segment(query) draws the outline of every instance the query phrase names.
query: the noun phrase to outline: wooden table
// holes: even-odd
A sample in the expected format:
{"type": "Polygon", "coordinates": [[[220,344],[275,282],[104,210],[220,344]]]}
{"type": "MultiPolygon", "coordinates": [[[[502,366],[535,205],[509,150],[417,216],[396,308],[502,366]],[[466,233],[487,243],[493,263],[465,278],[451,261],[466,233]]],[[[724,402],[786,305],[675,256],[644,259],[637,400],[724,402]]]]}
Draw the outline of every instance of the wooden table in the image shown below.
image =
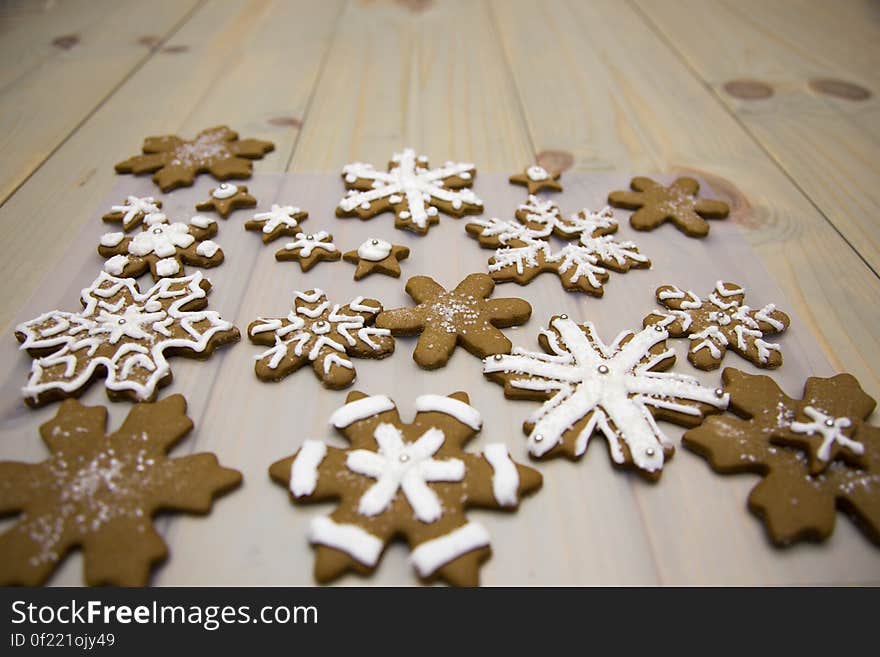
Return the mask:
{"type": "MultiPolygon", "coordinates": [[[[473,160],[485,172],[513,172],[532,160],[577,171],[697,172],[734,199],[733,219],[748,228],[748,239],[838,369],[856,374],[869,394],[880,397],[880,147],[880,8],[871,2],[646,0],[596,2],[376,0],[342,1],[65,0],[57,3],[7,2],[0,9],[0,326],[7,339],[18,311],[105,198],[116,180],[112,164],[134,153],[145,135],[171,133],[190,135],[207,126],[228,123],[244,135],[274,141],[277,150],[256,165],[260,172],[331,173],[353,159],[381,163],[403,145],[412,145],[435,159],[473,160]]],[[[855,580],[880,583],[877,570],[855,580]]],[[[681,581],[660,572],[655,581],[681,581]]]]}

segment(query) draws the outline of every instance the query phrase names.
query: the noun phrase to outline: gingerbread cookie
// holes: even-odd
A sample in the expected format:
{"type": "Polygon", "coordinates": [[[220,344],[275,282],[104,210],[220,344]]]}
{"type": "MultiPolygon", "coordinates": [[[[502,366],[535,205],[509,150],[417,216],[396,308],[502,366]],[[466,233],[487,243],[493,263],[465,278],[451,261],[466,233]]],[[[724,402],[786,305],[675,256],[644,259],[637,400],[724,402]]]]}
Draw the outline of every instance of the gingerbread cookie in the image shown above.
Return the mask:
{"type": "Polygon", "coordinates": [[[399,262],[409,257],[410,249],[404,246],[394,245],[384,240],[373,238],[364,241],[356,250],[346,252],[343,256],[343,260],[358,265],[354,275],[354,280],[359,280],[373,273],[379,273],[398,278],[401,273],[399,262]]]}
{"type": "Polygon", "coordinates": [[[104,377],[108,396],[115,400],[125,398],[137,401],[155,400],[158,388],[171,382],[172,374],[166,357],[177,355],[205,359],[219,346],[240,339],[238,329],[214,312],[204,310],[211,284],[200,272],[184,277],[162,279],[142,294],[135,279],[115,277],[102,271],[92,285],[81,292],[83,310],[76,313],[54,310],[17,326],[15,332],[23,350],[27,350],[34,358],[28,383],[22,390],[28,405],[37,406],[62,398],[78,396],[95,379],[104,377]]]}
{"type": "Polygon", "coordinates": [[[151,521],[155,513],[173,511],[204,514],[210,511],[213,499],[237,487],[242,480],[240,472],[220,466],[214,453],[201,453],[171,458],[166,453],[194,427],[186,412],[186,400],[177,394],[155,403],[134,405],[117,432],[106,434],[107,408],[85,406],[70,398],[61,404],[55,417],[41,426],[39,430],[51,456],[40,463],[0,462],[0,512],[20,512],[17,522],[0,536],[0,583],[33,586],[44,583],[73,548],[82,548],[85,580],[88,585],[141,586],[147,584],[152,566],[167,557],[167,546],[151,521]]]}
{"type": "Polygon", "coordinates": [[[614,191],[609,194],[608,201],[611,206],[635,210],[630,219],[631,226],[637,230],[647,231],[652,230],[668,220],[689,237],[703,237],[708,235],[710,227],[706,219],[723,219],[729,215],[729,206],[722,201],[698,198],[699,184],[696,180],[686,177],[677,178],[670,186],[666,187],[647,177],[636,177],[631,180],[631,191],[614,191]]]}
{"type": "Polygon", "coordinates": [[[109,223],[121,223],[123,231],[127,232],[144,223],[148,225],[155,223],[162,223],[166,221],[166,215],[161,212],[162,202],[156,200],[152,197],[145,197],[129,196],[121,204],[111,206],[111,211],[102,217],[103,221],[109,223]]]}
{"type": "Polygon", "coordinates": [[[658,288],[656,294],[658,302],[669,310],[654,311],[644,319],[644,326],[659,325],[667,329],[672,337],[688,337],[691,341],[688,359],[695,367],[705,370],[717,369],[729,348],[757,366],[764,368],[776,368],[782,364],[782,353],[778,344],[765,341],[766,336],[784,332],[790,324],[789,316],[770,303],[757,311],[744,304],[745,290],[735,283],[717,281],[713,292],[703,300],[691,291],[684,291],[673,285],[665,285],[658,288]]]}
{"type": "Polygon", "coordinates": [[[675,352],[666,345],[667,331],[658,326],[637,332],[623,331],[609,346],[600,339],[592,322],[578,324],[563,314],[551,318],[550,328],[541,331],[538,342],[546,353],[531,352],[518,348],[510,355],[498,354],[484,360],[484,372],[488,378],[504,385],[505,395],[512,399],[531,399],[545,402],[524,424],[530,452],[536,458],[563,455],[574,460],[583,456],[594,433],[600,433],[605,437],[611,459],[618,466],[634,468],[650,479],[660,478],[664,463],[674,452],[674,445],[654,421],[661,419],[685,426],[695,426],[705,414],[724,410],[729,399],[722,390],[704,387],[693,377],[666,371],[675,363],[675,352]]]}
{"type": "Polygon", "coordinates": [[[154,173],[152,179],[164,193],[182,186],[192,186],[196,174],[209,173],[218,180],[249,178],[252,172],[252,160],[259,159],[275,148],[271,142],[254,139],[239,139],[238,134],[226,126],[220,126],[202,131],[194,140],[186,141],[175,135],[149,137],[144,140],[143,155],[137,155],[115,165],[116,172],[137,174],[154,173]]]}
{"type": "Polygon", "coordinates": [[[274,463],[269,470],[272,479],[289,490],[292,501],[306,503],[339,500],[334,513],[313,519],[309,539],[316,549],[315,578],[326,583],[349,570],[366,575],[375,570],[386,546],[398,536],[408,543],[411,562],[422,580],[443,579],[454,585],[476,586],[479,582],[479,567],[491,555],[490,536],[483,526],[467,519],[466,510],[471,507],[516,510],[520,498],[539,489],[542,483],[541,475],[531,468],[515,463],[502,443],[487,444],[482,454],[466,453],[462,447],[481,430],[482,418],[463,391],[448,396],[422,395],[415,400],[416,415],[413,423],[402,423],[395,403],[385,395],[368,396],[354,391],[329,420],[352,445],[343,450],[309,438],[294,455],[274,463]]]}
{"type": "Polygon", "coordinates": [[[306,292],[294,291],[293,311],[283,318],[259,318],[248,326],[248,335],[254,344],[271,347],[256,357],[255,373],[262,381],[277,381],[296,371],[308,362],[312,363],[314,373],[327,388],[336,389],[347,387],[355,381],[356,373],[350,357],[382,359],[394,352],[394,339],[388,330],[373,326],[375,318],[383,309],[378,301],[358,296],[343,307],[335,303],[332,308],[323,290],[315,289],[306,292]]]}
{"type": "Polygon", "coordinates": [[[557,172],[549,172],[543,167],[539,165],[533,165],[528,167],[521,173],[510,176],[509,183],[527,187],[529,195],[535,194],[545,190],[559,191],[563,191],[563,187],[558,181],[561,174],[557,172]]]}
{"type": "Polygon", "coordinates": [[[295,236],[299,231],[299,224],[308,218],[308,213],[295,206],[273,204],[268,212],[256,213],[253,218],[245,223],[245,230],[261,231],[263,243],[267,244],[282,236],[295,236]]]}
{"type": "Polygon", "coordinates": [[[477,273],[468,275],[453,291],[448,291],[431,278],[424,276],[410,278],[404,290],[419,304],[414,307],[384,311],[377,317],[376,326],[389,329],[394,336],[420,335],[412,357],[423,369],[434,369],[444,366],[458,344],[480,358],[493,354],[510,352],[511,341],[499,329],[523,324],[530,318],[532,309],[528,302],[517,298],[505,298],[487,299],[496,285],[487,274],[477,273]]]}
{"type": "Polygon", "coordinates": [[[468,214],[480,214],[483,210],[483,202],[468,188],[472,185],[476,170],[473,164],[446,162],[442,168],[429,169],[427,156],[418,156],[409,148],[393,155],[387,172],[377,171],[372,165],[358,162],[346,165],[342,173],[348,193],[339,203],[335,213],[340,217],[359,216],[363,221],[388,210],[395,213],[395,227],[426,235],[430,225],[439,223],[439,212],[458,217],[468,214]]]}
{"type": "Polygon", "coordinates": [[[224,261],[224,254],[218,245],[209,238],[217,234],[217,226],[214,220],[206,217],[194,216],[188,225],[178,222],[144,223],[143,230],[132,237],[120,232],[107,233],[102,236],[98,248],[98,253],[107,260],[104,266],[105,271],[116,276],[127,277],[138,277],[149,269],[154,279],[184,275],[184,264],[205,268],[216,267],[224,261]]]}
{"type": "Polygon", "coordinates": [[[710,418],[702,425],[685,433],[682,444],[704,457],[715,471],[724,474],[746,472],[759,474],[763,478],[749,493],[748,506],[763,521],[774,544],[785,546],[801,540],[825,540],[834,530],[836,509],[849,515],[868,538],[880,545],[880,429],[865,423],[876,402],[864,392],[855,378],[848,374],[825,378],[812,377],[807,380],[801,400],[788,397],[771,378],[727,368],[722,374],[734,417],[728,415],[710,418]]]}
{"type": "Polygon", "coordinates": [[[320,231],[313,234],[296,233],[294,240],[286,243],[282,249],[276,252],[275,257],[277,261],[298,261],[303,272],[307,272],[316,264],[321,261],[337,261],[341,258],[341,254],[333,242],[333,236],[325,231],[320,231]]]}
{"type": "Polygon", "coordinates": [[[493,279],[499,282],[513,281],[523,286],[545,271],[557,274],[566,290],[583,292],[596,296],[603,296],[604,284],[609,278],[608,269],[622,273],[632,268],[648,268],[651,264],[634,243],[617,241],[610,235],[619,229],[609,208],[595,213],[585,209],[564,220],[555,205],[530,196],[528,202],[517,209],[515,221],[473,219],[466,227],[467,233],[478,238],[481,247],[497,249],[487,267],[493,279]],[[570,239],[580,237],[580,244],[569,243],[557,250],[553,249],[549,241],[552,234],[570,239]]]}
{"type": "Polygon", "coordinates": [[[225,219],[235,210],[241,208],[251,208],[257,205],[257,199],[249,193],[247,186],[228,183],[221,183],[218,187],[211,189],[208,199],[197,204],[196,209],[200,211],[215,211],[225,219]]]}

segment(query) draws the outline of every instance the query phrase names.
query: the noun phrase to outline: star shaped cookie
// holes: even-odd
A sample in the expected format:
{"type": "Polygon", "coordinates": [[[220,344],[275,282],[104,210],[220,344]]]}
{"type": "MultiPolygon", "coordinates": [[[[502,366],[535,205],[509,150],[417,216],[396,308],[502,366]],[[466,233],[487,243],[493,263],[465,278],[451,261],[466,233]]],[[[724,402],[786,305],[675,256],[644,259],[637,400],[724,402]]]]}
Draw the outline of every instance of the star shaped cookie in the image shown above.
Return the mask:
{"type": "Polygon", "coordinates": [[[277,261],[298,261],[303,272],[307,272],[320,261],[337,261],[341,258],[341,254],[333,242],[333,236],[325,231],[320,231],[313,234],[297,233],[293,241],[286,243],[282,249],[276,252],[275,257],[277,261]]]}
{"type": "Polygon", "coordinates": [[[308,213],[295,206],[273,204],[269,211],[254,214],[252,219],[245,222],[245,229],[252,231],[261,231],[263,243],[267,244],[282,236],[295,237],[299,231],[299,224],[308,218],[308,213]]]}
{"type": "Polygon", "coordinates": [[[527,187],[530,195],[535,194],[544,190],[562,191],[563,187],[558,181],[561,174],[557,172],[550,172],[540,165],[533,165],[526,168],[522,173],[513,175],[509,178],[509,182],[513,184],[527,187]]]}
{"type": "Polygon", "coordinates": [[[215,211],[225,219],[236,209],[256,207],[257,199],[249,193],[247,186],[228,183],[221,183],[218,187],[211,190],[208,199],[197,204],[196,209],[200,211],[215,211]]]}
{"type": "Polygon", "coordinates": [[[495,354],[510,353],[512,342],[498,329],[524,324],[530,317],[532,308],[529,303],[519,298],[488,299],[496,284],[488,274],[475,273],[469,275],[450,292],[431,278],[424,276],[412,277],[404,289],[418,303],[415,307],[390,310],[380,313],[376,320],[376,327],[387,329],[395,336],[420,335],[412,357],[423,369],[435,369],[445,365],[458,343],[471,353],[481,358],[495,354]]]}
{"type": "Polygon", "coordinates": [[[384,240],[373,238],[365,241],[355,250],[347,252],[343,255],[343,260],[357,265],[353,280],[359,280],[373,273],[379,273],[398,278],[401,273],[399,261],[407,258],[410,252],[408,247],[392,244],[384,240]]]}

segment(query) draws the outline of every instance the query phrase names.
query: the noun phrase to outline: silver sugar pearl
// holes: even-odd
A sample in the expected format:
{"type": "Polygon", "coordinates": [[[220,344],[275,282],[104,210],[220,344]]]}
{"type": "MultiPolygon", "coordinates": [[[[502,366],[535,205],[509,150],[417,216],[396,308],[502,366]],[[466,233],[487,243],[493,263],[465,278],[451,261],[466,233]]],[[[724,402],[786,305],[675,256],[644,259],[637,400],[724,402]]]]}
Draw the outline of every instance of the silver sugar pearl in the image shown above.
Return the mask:
{"type": "Polygon", "coordinates": [[[645,450],[645,454],[650,457],[654,456],[655,452],[656,451],[652,448],[648,448],[645,450]]]}
{"type": "Polygon", "coordinates": [[[493,356],[493,359],[496,361],[500,361],[503,359],[503,355],[501,354],[497,354],[493,356]]]}
{"type": "Polygon", "coordinates": [[[399,456],[399,460],[401,463],[405,463],[409,461],[410,457],[406,454],[402,454],[399,456]]]}
{"type": "Polygon", "coordinates": [[[306,236],[306,239],[309,241],[315,240],[314,235],[310,234],[306,236]]]}
{"type": "Polygon", "coordinates": [[[121,325],[126,323],[126,320],[123,318],[119,318],[117,323],[121,325]]]}
{"type": "Polygon", "coordinates": [[[834,421],[830,418],[829,418],[824,421],[825,426],[829,427],[829,428],[834,426],[834,421]]]}
{"type": "Polygon", "coordinates": [[[566,314],[561,314],[559,317],[559,318],[564,320],[568,319],[568,315],[566,314]]]}
{"type": "Polygon", "coordinates": [[[535,434],[533,438],[536,443],[540,442],[543,440],[543,436],[540,434],[535,434]]]}
{"type": "Polygon", "coordinates": [[[598,368],[598,372],[601,374],[606,374],[610,371],[607,365],[601,364],[598,368]]]}
{"type": "Polygon", "coordinates": [[[374,239],[370,241],[372,245],[378,245],[380,240],[374,239]]]}
{"type": "Polygon", "coordinates": [[[723,389],[717,387],[714,391],[715,396],[719,398],[723,398],[724,393],[723,389]]]}
{"type": "Polygon", "coordinates": [[[157,227],[152,230],[152,231],[154,234],[158,234],[157,235],[162,233],[162,229],[157,227]]]}
{"type": "Polygon", "coordinates": [[[654,324],[654,330],[660,332],[664,330],[664,328],[659,324],[654,324]]]}

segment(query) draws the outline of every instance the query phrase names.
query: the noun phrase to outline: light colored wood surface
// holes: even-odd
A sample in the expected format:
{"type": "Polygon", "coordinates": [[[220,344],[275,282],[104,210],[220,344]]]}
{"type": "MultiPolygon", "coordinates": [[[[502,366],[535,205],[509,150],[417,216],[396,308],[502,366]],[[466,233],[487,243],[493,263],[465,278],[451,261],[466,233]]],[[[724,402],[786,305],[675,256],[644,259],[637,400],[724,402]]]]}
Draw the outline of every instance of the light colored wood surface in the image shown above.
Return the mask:
{"type": "MultiPolygon", "coordinates": [[[[129,49],[141,31],[129,26],[109,38],[100,25],[125,25],[141,11],[137,2],[116,3],[106,19],[72,21],[60,2],[43,12],[4,12],[2,33],[37,44],[16,62],[4,40],[0,103],[11,97],[16,113],[32,104],[27,130],[17,131],[0,112],[0,159],[13,173],[0,183],[16,191],[0,206],[0,326],[6,335],[23,305],[88,224],[95,223],[116,180],[112,164],[136,152],[144,136],[169,132],[189,133],[224,122],[248,136],[273,140],[277,150],[254,167],[260,172],[331,173],[353,158],[382,164],[394,149],[409,144],[439,160],[473,159],[482,172],[512,173],[542,150],[572,157],[574,171],[700,172],[734,202],[734,220],[836,370],[852,371],[872,395],[880,397],[880,293],[877,221],[880,124],[877,106],[880,17],[871,3],[803,3],[639,2],[274,2],[240,2],[170,3],[144,31],[168,36],[169,52],[129,49]],[[864,102],[831,98],[807,90],[805,79],[824,76],[859,84],[874,94],[864,102]],[[87,76],[83,91],[61,109],[38,109],[55,76],[87,76]],[[764,101],[735,100],[723,90],[725,81],[748,77],[771,85],[775,95],[764,101]],[[53,39],[73,33],[90,38],[48,57],[53,39]],[[118,61],[93,70],[88,58],[116,52],[118,61]],[[79,47],[96,50],[72,63],[79,47]]],[[[880,573],[854,531],[841,518],[834,541],[860,545],[851,569],[824,567],[822,548],[807,547],[790,560],[796,573],[779,566],[757,523],[742,507],[748,481],[716,477],[706,467],[693,468],[693,478],[667,477],[657,488],[640,485],[617,473],[600,474],[596,449],[588,471],[607,484],[597,499],[582,501],[596,526],[586,526],[576,508],[563,503],[580,492],[584,467],[574,479],[553,476],[562,468],[550,465],[546,493],[571,533],[553,538],[566,548],[604,539],[641,567],[624,572],[610,556],[598,558],[602,568],[562,567],[546,581],[698,583],[877,582],[880,573]],[[703,542],[724,533],[724,513],[737,513],[738,526],[723,554],[756,559],[753,570],[721,567],[703,542]],[[698,501],[713,510],[704,526],[692,522],[698,501]],[[607,500],[628,500],[624,514],[607,514],[607,500]]],[[[265,525],[215,525],[192,519],[162,521],[175,556],[162,571],[160,582],[208,582],[210,568],[199,559],[208,527],[218,541],[236,541],[237,528],[266,532],[265,525]]],[[[271,283],[279,266],[250,242],[233,266],[223,310],[238,317],[257,310],[233,294],[270,284],[279,311],[290,284],[271,283]]],[[[229,430],[206,416],[196,436],[199,449],[218,449],[226,462],[242,467],[249,481],[265,476],[265,466],[248,447],[244,418],[237,449],[213,435],[229,430]]],[[[48,411],[25,411],[8,385],[4,428],[30,441],[48,411]]],[[[240,345],[218,364],[187,364],[175,372],[181,387],[199,371],[245,367],[252,348],[240,345]]],[[[498,524],[508,541],[532,532],[544,506],[540,496],[525,505],[521,524],[498,524]]],[[[291,513],[283,497],[261,480],[268,512],[291,513]]],[[[225,405],[254,402],[220,389],[210,402],[225,405]]],[[[505,561],[500,546],[492,568],[529,568],[505,561]]],[[[221,502],[244,515],[246,495],[221,502]]],[[[75,561],[64,568],[61,581],[77,582],[75,561]]],[[[283,406],[283,388],[275,387],[269,399],[283,406]]],[[[333,394],[319,410],[330,411],[340,396],[333,394]]],[[[280,455],[290,442],[272,435],[280,455]]],[[[400,298],[399,284],[386,290],[389,299],[400,298]]],[[[511,405],[511,427],[522,412],[511,405]]],[[[284,540],[303,540],[287,528],[284,540]]],[[[202,411],[208,399],[191,400],[202,411]]]]}

